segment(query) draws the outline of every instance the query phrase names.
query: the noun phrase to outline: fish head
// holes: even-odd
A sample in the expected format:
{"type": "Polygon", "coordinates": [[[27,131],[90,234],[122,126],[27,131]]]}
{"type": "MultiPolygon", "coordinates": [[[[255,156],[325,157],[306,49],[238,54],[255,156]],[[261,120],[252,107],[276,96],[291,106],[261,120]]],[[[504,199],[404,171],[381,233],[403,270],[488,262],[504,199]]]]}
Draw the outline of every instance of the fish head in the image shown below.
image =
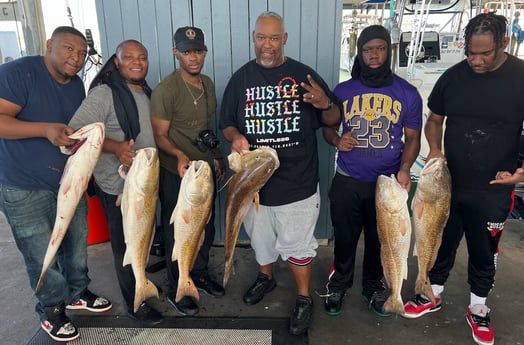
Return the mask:
{"type": "Polygon", "coordinates": [[[67,147],[61,146],[60,150],[63,154],[72,155],[76,153],[84,144],[95,149],[94,151],[99,153],[101,149],[105,135],[105,125],[101,122],[95,122],[87,125],[79,129],[72,134],[67,137],[73,139],[78,140],[73,146],[67,147]]]}
{"type": "Polygon", "coordinates": [[[214,187],[212,171],[209,163],[203,160],[190,161],[191,162],[182,179],[180,191],[185,194],[183,196],[188,204],[193,205],[200,205],[211,196],[213,195],[213,189],[214,187]]]}
{"type": "Polygon", "coordinates": [[[273,169],[276,170],[280,165],[278,157],[276,150],[270,147],[261,147],[258,149],[254,151],[258,151],[258,159],[267,162],[267,164],[272,165],[273,169]]]}
{"type": "Polygon", "coordinates": [[[140,161],[140,166],[155,169],[155,168],[159,168],[159,161],[157,149],[153,147],[145,147],[147,148],[143,148],[136,151],[136,155],[133,160],[140,161]]]}
{"type": "Polygon", "coordinates": [[[272,148],[264,146],[252,151],[244,151],[242,155],[237,152],[232,152],[228,157],[228,161],[230,169],[236,172],[243,171],[250,168],[259,166],[272,167],[273,170],[276,170],[280,165],[277,152],[272,148]]]}
{"type": "Polygon", "coordinates": [[[146,193],[155,191],[158,187],[158,178],[160,165],[158,155],[157,149],[153,147],[148,147],[137,150],[131,166],[127,174],[129,179],[131,175],[137,176],[132,179],[141,185],[140,190],[144,190],[146,193]]]}
{"type": "Polygon", "coordinates": [[[376,189],[376,204],[384,208],[390,213],[398,213],[402,208],[407,207],[408,193],[398,182],[395,176],[393,174],[389,177],[384,175],[380,175],[377,180],[376,189]]]}
{"type": "Polygon", "coordinates": [[[244,153],[240,158],[237,164],[238,164],[240,169],[237,171],[253,171],[262,172],[271,175],[280,165],[277,153],[273,148],[267,147],[262,147],[255,150],[244,153]]]}
{"type": "Polygon", "coordinates": [[[450,173],[445,160],[440,157],[436,158],[433,158],[428,161],[423,168],[420,173],[420,178],[418,182],[418,187],[422,193],[431,193],[435,194],[435,198],[443,193],[450,193],[451,185],[451,178],[450,173]]]}
{"type": "Polygon", "coordinates": [[[105,125],[101,122],[96,122],[87,125],[79,129],[69,136],[69,138],[79,140],[86,139],[91,142],[100,142],[100,143],[104,140],[105,134],[105,125]]]}

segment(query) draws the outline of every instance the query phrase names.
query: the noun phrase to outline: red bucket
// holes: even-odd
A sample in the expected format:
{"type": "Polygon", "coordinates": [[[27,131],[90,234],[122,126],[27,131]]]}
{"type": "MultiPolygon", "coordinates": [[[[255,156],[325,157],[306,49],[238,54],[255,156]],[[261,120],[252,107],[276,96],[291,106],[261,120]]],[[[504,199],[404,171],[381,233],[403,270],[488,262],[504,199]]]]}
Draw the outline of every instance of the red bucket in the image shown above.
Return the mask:
{"type": "Polygon", "coordinates": [[[110,237],[109,234],[109,229],[105,214],[102,207],[100,200],[98,196],[91,197],[87,194],[86,196],[88,203],[88,213],[87,217],[88,229],[88,234],[87,241],[88,245],[95,244],[108,241],[110,237]]]}

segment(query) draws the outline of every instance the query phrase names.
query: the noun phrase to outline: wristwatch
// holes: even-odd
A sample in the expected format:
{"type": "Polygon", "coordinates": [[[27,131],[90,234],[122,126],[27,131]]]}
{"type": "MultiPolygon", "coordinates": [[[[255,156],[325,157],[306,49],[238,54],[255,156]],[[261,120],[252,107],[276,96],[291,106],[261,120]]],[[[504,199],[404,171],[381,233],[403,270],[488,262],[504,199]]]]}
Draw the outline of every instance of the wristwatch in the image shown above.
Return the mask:
{"type": "Polygon", "coordinates": [[[318,110],[325,111],[330,110],[333,106],[333,102],[331,100],[326,108],[322,108],[318,110]]]}

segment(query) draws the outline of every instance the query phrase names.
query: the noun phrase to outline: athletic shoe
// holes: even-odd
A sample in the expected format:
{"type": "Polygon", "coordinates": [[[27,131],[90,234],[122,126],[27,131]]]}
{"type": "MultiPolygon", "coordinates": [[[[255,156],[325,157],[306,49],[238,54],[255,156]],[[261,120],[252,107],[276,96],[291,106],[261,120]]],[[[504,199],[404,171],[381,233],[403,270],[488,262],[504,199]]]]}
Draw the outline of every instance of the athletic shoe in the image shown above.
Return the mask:
{"type": "Polygon", "coordinates": [[[401,316],[408,318],[417,318],[422,316],[428,313],[437,311],[441,309],[441,297],[435,297],[436,304],[434,304],[425,296],[420,294],[416,294],[410,301],[408,301],[404,306],[405,313],[401,316]]]}
{"type": "Polygon", "coordinates": [[[326,297],[324,305],[326,313],[332,316],[336,316],[340,314],[342,305],[345,295],[345,291],[332,291],[334,292],[329,292],[321,297],[326,297]]]}
{"type": "Polygon", "coordinates": [[[263,273],[259,272],[255,281],[251,287],[247,290],[243,297],[244,303],[248,305],[253,305],[259,303],[263,298],[265,294],[271,291],[275,288],[277,284],[275,278],[269,279],[269,276],[263,273]]]}
{"type": "Polygon", "coordinates": [[[69,310],[78,310],[82,309],[97,313],[106,311],[112,308],[112,303],[105,298],[98,296],[93,293],[86,288],[80,295],[79,299],[75,302],[71,303],[65,307],[69,310]]]}
{"type": "Polygon", "coordinates": [[[224,288],[219,284],[213,280],[212,280],[208,274],[204,274],[204,275],[199,278],[201,279],[194,280],[195,285],[199,291],[203,292],[208,295],[214,297],[219,297],[224,296],[225,292],[224,288]]]}
{"type": "Polygon", "coordinates": [[[293,335],[301,335],[307,331],[310,323],[313,310],[313,302],[311,298],[306,296],[298,295],[296,299],[296,304],[292,315],[290,319],[289,333],[293,335]]]}
{"type": "Polygon", "coordinates": [[[45,307],[44,309],[47,319],[41,321],[41,327],[53,340],[61,342],[66,342],[75,340],[79,337],[79,333],[75,326],[71,322],[65,313],[65,308],[63,303],[53,307],[45,307]]]}
{"type": "Polygon", "coordinates": [[[143,324],[150,325],[155,325],[159,323],[163,320],[162,314],[150,306],[144,301],[139,307],[136,312],[128,311],[128,315],[135,320],[143,324]]]}
{"type": "Polygon", "coordinates": [[[383,287],[381,289],[374,291],[370,293],[363,292],[362,294],[368,304],[369,309],[375,314],[382,317],[387,317],[391,315],[391,313],[385,312],[383,308],[386,301],[389,296],[388,290],[383,287]]]}
{"type": "Polygon", "coordinates": [[[489,315],[490,309],[484,305],[477,304],[467,309],[466,319],[472,331],[472,335],[473,339],[477,344],[482,345],[490,345],[494,344],[494,334],[489,315]]]}
{"type": "Polygon", "coordinates": [[[185,296],[178,302],[175,301],[175,295],[171,296],[167,296],[167,299],[170,304],[176,309],[178,313],[184,316],[191,316],[196,315],[199,311],[199,306],[191,296],[185,296]]]}

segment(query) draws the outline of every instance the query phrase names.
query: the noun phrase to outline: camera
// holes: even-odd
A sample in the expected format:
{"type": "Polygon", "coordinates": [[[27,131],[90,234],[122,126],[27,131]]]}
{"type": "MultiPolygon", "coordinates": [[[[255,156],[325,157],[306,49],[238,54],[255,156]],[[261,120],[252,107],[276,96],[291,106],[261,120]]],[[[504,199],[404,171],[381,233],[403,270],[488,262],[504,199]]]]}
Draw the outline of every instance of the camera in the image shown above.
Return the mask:
{"type": "Polygon", "coordinates": [[[221,144],[219,140],[212,130],[206,129],[201,131],[200,131],[195,141],[195,144],[200,151],[205,152],[209,149],[212,149],[217,147],[221,144]]]}

